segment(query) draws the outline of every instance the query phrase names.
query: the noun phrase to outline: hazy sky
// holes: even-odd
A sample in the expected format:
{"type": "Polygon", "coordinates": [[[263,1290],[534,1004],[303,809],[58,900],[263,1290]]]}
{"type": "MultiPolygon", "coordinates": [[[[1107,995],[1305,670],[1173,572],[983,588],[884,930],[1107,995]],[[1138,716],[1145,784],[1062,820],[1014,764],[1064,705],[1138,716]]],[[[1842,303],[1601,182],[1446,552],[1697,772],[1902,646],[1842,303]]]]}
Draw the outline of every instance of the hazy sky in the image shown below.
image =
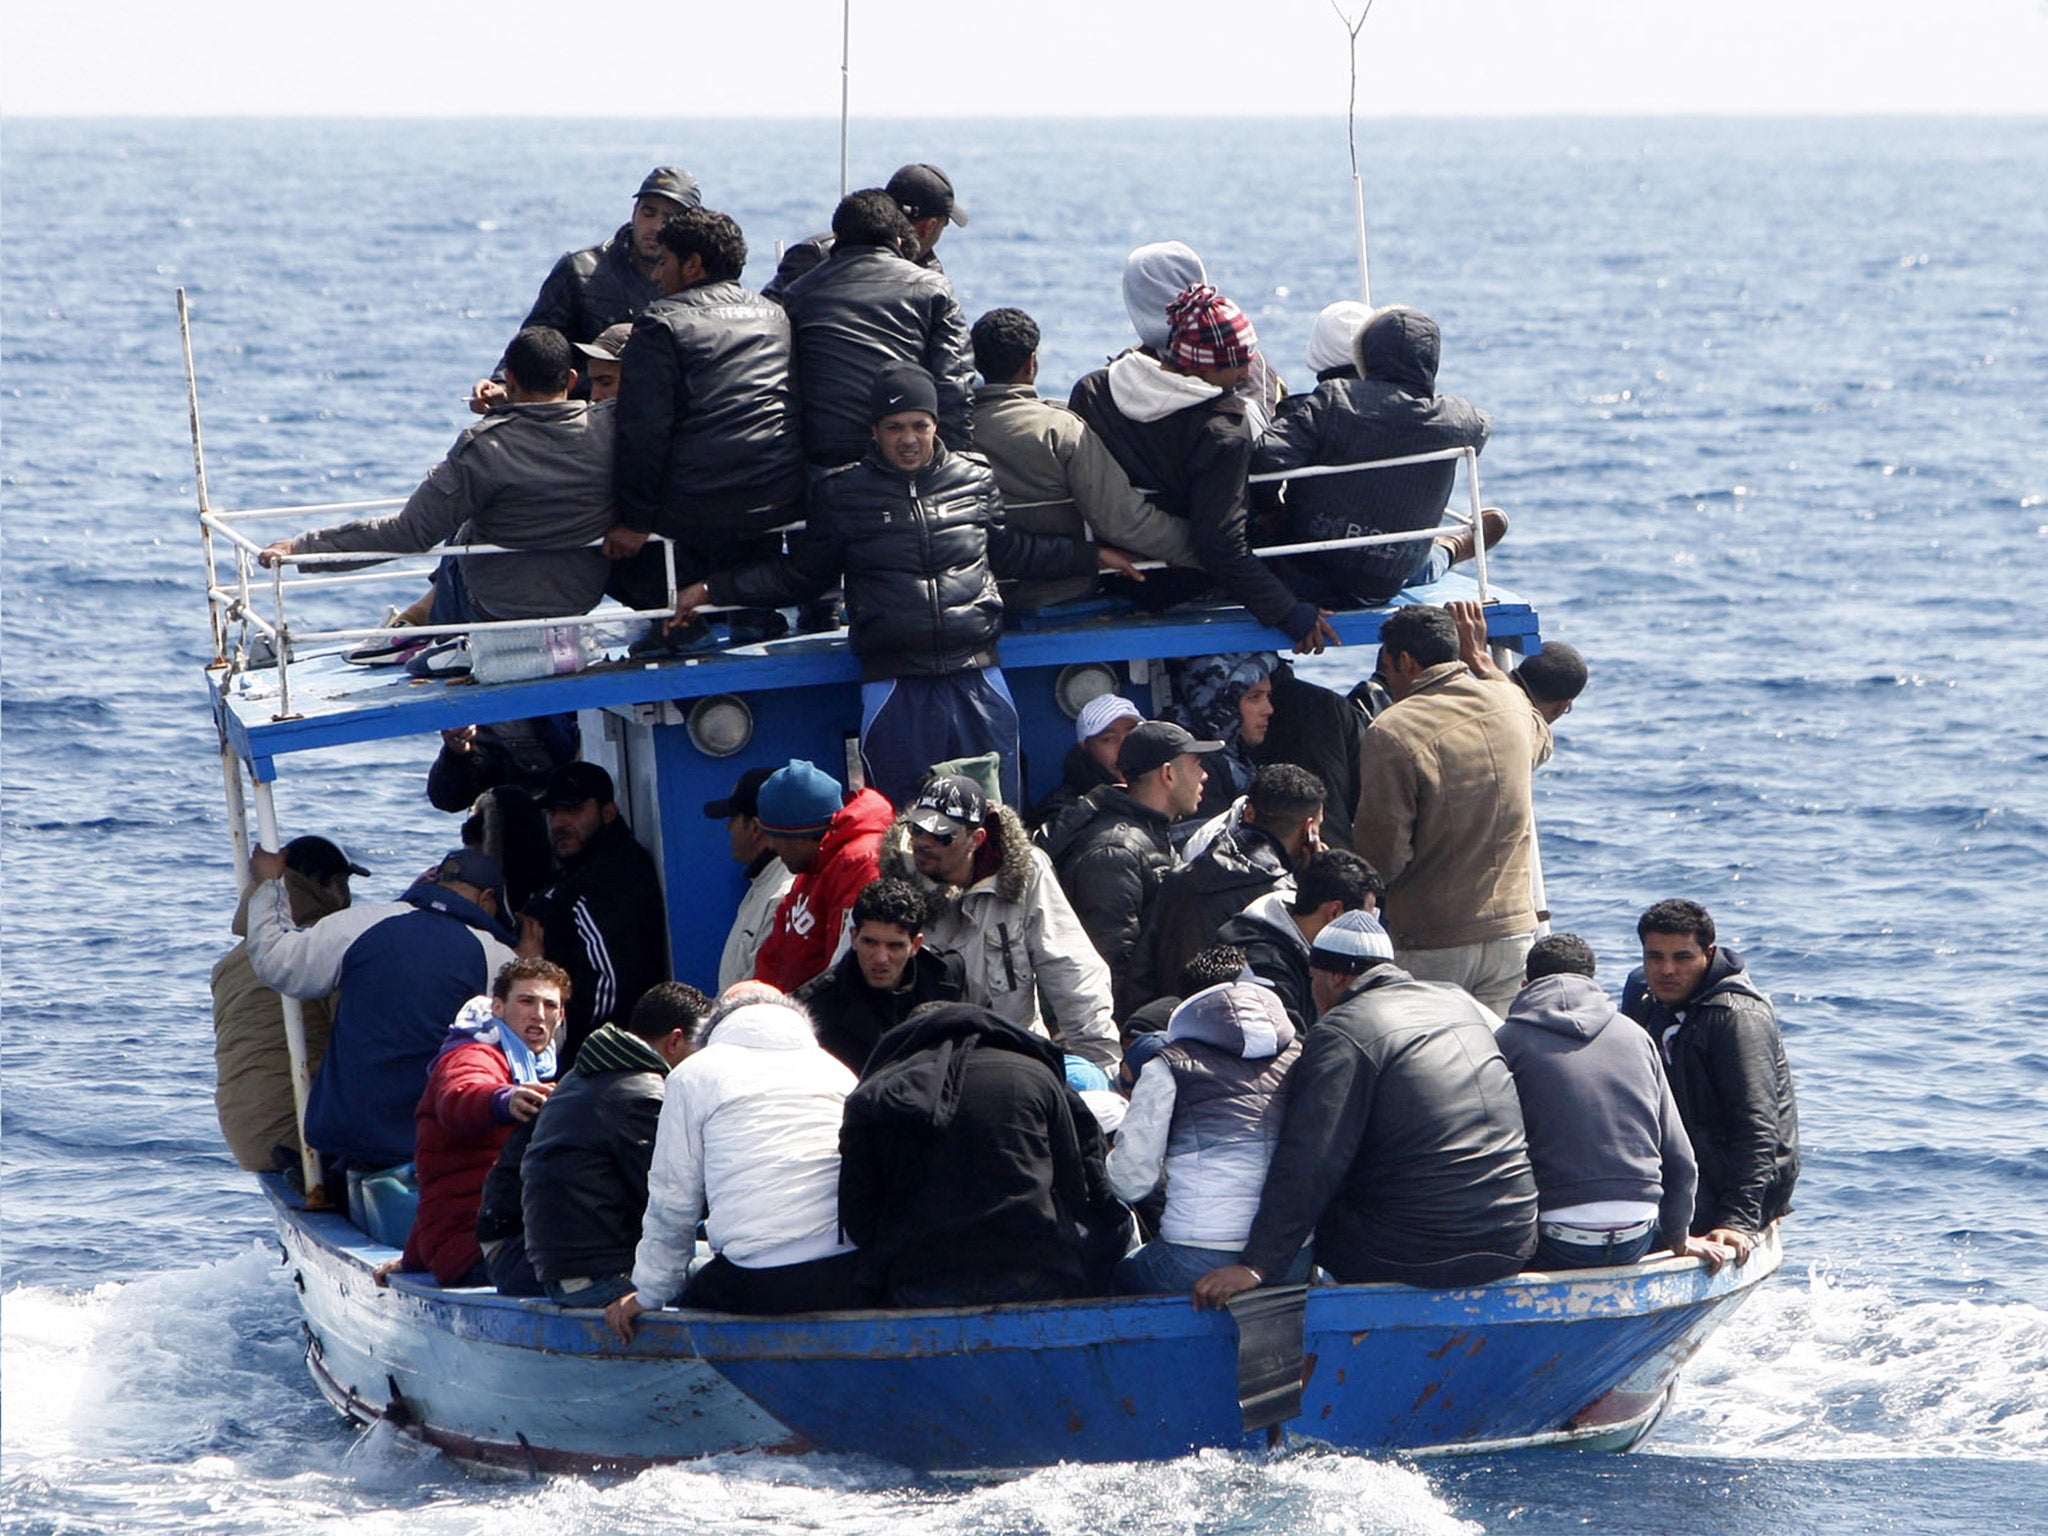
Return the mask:
{"type": "MultiPolygon", "coordinates": [[[[763,0],[714,6],[683,0],[585,0],[559,5],[510,0],[454,5],[421,0],[0,0],[0,113],[29,115],[437,115],[836,116],[839,100],[840,0],[763,0]]],[[[2048,112],[2048,0],[1376,0],[1361,39],[1361,112],[1378,114],[2048,112]]],[[[1346,37],[1327,0],[854,0],[853,109],[860,116],[1307,114],[1342,112],[1347,88],[1346,37]]]]}

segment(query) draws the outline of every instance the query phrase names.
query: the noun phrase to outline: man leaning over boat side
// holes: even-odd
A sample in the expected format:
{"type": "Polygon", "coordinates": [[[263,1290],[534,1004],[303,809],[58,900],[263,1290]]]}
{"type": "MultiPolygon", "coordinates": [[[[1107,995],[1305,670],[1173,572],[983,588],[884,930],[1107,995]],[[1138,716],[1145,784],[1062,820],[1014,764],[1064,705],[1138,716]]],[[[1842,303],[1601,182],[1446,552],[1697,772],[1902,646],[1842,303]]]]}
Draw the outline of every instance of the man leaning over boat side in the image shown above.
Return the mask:
{"type": "Polygon", "coordinates": [[[1453,982],[1499,1014],[1520,988],[1527,953],[1538,923],[1532,883],[1533,772],[1552,752],[1549,728],[1520,691],[1475,678],[1461,658],[1456,621],[1441,607],[1415,605],[1394,608],[1381,625],[1380,670],[1394,699],[1365,733],[1360,766],[1361,791],[1353,825],[1354,848],[1386,879],[1385,919],[1401,965],[1419,979],[1453,982]]]}
{"type": "Polygon", "coordinates": [[[615,788],[609,772],[597,764],[579,761],[557,769],[540,801],[561,875],[521,911],[521,953],[539,953],[564,968],[573,979],[562,1056],[565,1067],[573,1064],[582,1042],[599,1025],[625,1018],[646,989],[669,978],[668,929],[660,877],[651,855],[638,841],[615,803],[615,788]]]}
{"type": "Polygon", "coordinates": [[[586,1040],[576,1065],[562,1076],[517,1153],[509,1141],[486,1191],[487,1210],[478,1216],[492,1280],[507,1295],[544,1293],[561,1306],[603,1308],[632,1289],[630,1277],[647,1201],[648,1179],[667,1074],[690,1054],[694,1029],[711,1009],[711,1000],[687,985],[664,981],[643,995],[624,1024],[604,1024],[586,1040]],[[494,1253],[484,1226],[492,1193],[511,1196],[518,1225],[494,1253]],[[508,1288],[507,1277],[518,1272],[524,1283],[508,1288]]]}
{"type": "Polygon", "coordinates": [[[879,370],[900,363],[921,366],[934,380],[939,433],[955,451],[973,446],[970,404],[972,373],[967,324],[945,276],[916,265],[902,254],[913,234],[898,204],[883,189],[863,189],[843,197],[833,215],[834,247],[828,260],[792,284],[782,299],[793,329],[804,453],[811,466],[827,468],[860,460],[870,444],[869,385],[879,370]]]}
{"type": "Polygon", "coordinates": [[[618,519],[605,538],[605,553],[617,563],[608,590],[631,608],[658,607],[667,601],[666,561],[659,549],[644,548],[653,533],[675,542],[676,581],[687,584],[714,568],[780,553],[779,527],[800,517],[804,478],[788,318],[780,308],[740,285],[748,248],[739,226],[723,213],[692,207],[671,215],[663,224],[657,278],[663,294],[636,319],[622,355],[614,478],[618,519]]]}
{"type": "MultiPolygon", "coordinates": [[[[973,394],[974,447],[990,462],[1011,524],[1023,530],[1107,543],[1136,556],[1186,568],[1199,568],[1187,523],[1157,509],[1133,488],[1121,466],[1081,418],[1060,401],[1041,398],[1037,392],[1039,329],[1032,317],[1015,307],[988,311],[975,322],[970,334],[976,366],[983,380],[973,394]]],[[[1089,575],[1048,583],[1008,583],[1002,591],[1006,609],[1013,614],[1083,597],[1095,590],[1096,577],[1089,575]]]]}
{"type": "MultiPolygon", "coordinates": [[[[297,1164],[301,1143],[280,996],[256,977],[247,940],[250,902],[260,887],[250,884],[239,899],[231,926],[240,941],[214,964],[211,974],[217,1077],[215,1104],[222,1135],[240,1167],[252,1171],[270,1171],[280,1165],[276,1154],[282,1149],[289,1164],[297,1164]]],[[[350,876],[370,874],[330,839],[310,834],[284,843],[284,882],[293,923],[307,927],[351,905],[350,876]]],[[[317,1071],[331,1028],[333,999],[323,995],[303,1000],[302,1015],[308,1061],[317,1071]]]]}
{"type": "MultiPolygon", "coordinates": [[[[696,178],[680,167],[658,166],[644,178],[635,196],[630,218],[609,239],[557,259],[520,329],[542,326],[562,332],[572,344],[592,342],[611,326],[630,320],[661,294],[654,275],[659,256],[658,231],[666,218],[678,210],[700,206],[701,196],[696,178]]],[[[501,384],[496,377],[478,381],[472,391],[471,409],[483,415],[505,399],[501,384]]]]}
{"type": "Polygon", "coordinates": [[[1094,1071],[1113,1077],[1122,1059],[1109,973],[1061,888],[1046,854],[1032,844],[1013,808],[989,798],[975,780],[958,774],[930,778],[887,831],[880,851],[880,873],[912,881],[930,901],[926,941],[959,955],[966,968],[966,999],[1031,1032],[1046,1034],[1048,1019],[1062,1050],[1081,1061],[1069,1064],[1073,1076],[1095,1087],[1094,1071]]]}
{"type": "Polygon", "coordinates": [[[1418,980],[1395,966],[1389,935],[1369,914],[1351,911],[1323,928],[1311,953],[1312,980],[1321,1014],[1289,1076],[1289,1098],[1279,1138],[1240,1262],[1212,1270],[1194,1286],[1195,1305],[1215,1307],[1286,1272],[1305,1241],[1314,1236],[1317,1262],[1341,1283],[1394,1282],[1433,1288],[1477,1285],[1516,1273],[1536,1249],[1538,1200],[1514,1079],[1493,1038],[1493,1017],[1458,988],[1418,980]]]}
{"type": "Polygon", "coordinates": [[[1690,1230],[1732,1250],[1745,1263],[1760,1233],[1789,1211],[1800,1167],[1796,1098],[1774,1006],[1749,975],[1738,952],[1717,944],[1714,922],[1702,905],[1682,898],[1652,904],[1637,922],[1643,961],[1625,983],[1622,1010],[1649,1032],[1659,1049],[1698,1164],[1698,1188],[1690,1230]]]}
{"type": "Polygon", "coordinates": [[[1256,336],[1248,316],[1211,286],[1191,286],[1171,302],[1164,357],[1133,349],[1075,383],[1069,405],[1105,444],[1134,484],[1159,508],[1186,521],[1202,569],[1228,598],[1286,637],[1299,652],[1319,652],[1338,637],[1316,605],[1296,597],[1273,571],[1251,553],[1247,481],[1254,440],[1241,387],[1255,372],[1256,336]]]}
{"type": "Polygon", "coordinates": [[[596,544],[612,525],[613,406],[569,399],[575,376],[570,346],[559,331],[534,327],[520,332],[507,352],[506,399],[483,420],[467,428],[398,512],[275,541],[259,557],[266,567],[289,555],[363,552],[415,554],[449,541],[499,545],[525,553],[459,555],[437,568],[431,622],[452,624],[584,614],[602,598],[610,565],[596,544]]]}
{"type": "Polygon", "coordinates": [[[848,645],[863,671],[861,745],[868,783],[894,803],[903,803],[933,763],[996,752],[1007,792],[1014,800],[1019,783],[1020,721],[997,662],[1002,615],[998,576],[1051,577],[1105,569],[1132,570],[1129,558],[1106,546],[1020,531],[1007,525],[993,475],[978,454],[954,451],[939,430],[942,407],[932,375],[916,364],[895,363],[874,374],[868,393],[869,446],[865,458],[822,473],[812,485],[805,529],[792,539],[788,558],[766,558],[714,573],[679,592],[673,626],[686,626],[706,601],[762,608],[807,601],[842,583],[848,612],[848,645]]]}
{"type": "MultiPolygon", "coordinates": [[[[1357,376],[1324,380],[1309,394],[1288,397],[1255,448],[1250,471],[1254,475],[1391,458],[1455,448],[1484,448],[1492,426],[1485,412],[1460,398],[1435,392],[1442,334],[1430,315],[1404,306],[1387,306],[1362,325],[1353,344],[1357,376]]],[[[1260,499],[1280,503],[1280,543],[1300,543],[1419,531],[1441,525],[1459,461],[1444,460],[1395,468],[1295,479],[1260,499]]],[[[1461,526],[1435,538],[1282,559],[1277,566],[1290,587],[1308,599],[1338,607],[1379,606],[1403,588],[1429,585],[1477,552],[1470,529],[1461,526]]],[[[1488,550],[1508,531],[1506,513],[1488,507],[1481,516],[1488,550]]]]}
{"type": "Polygon", "coordinates": [[[494,860],[474,850],[456,849],[395,902],[358,903],[301,928],[291,916],[282,853],[259,849],[251,854],[250,872],[259,885],[249,904],[249,957],[259,980],[287,995],[308,998],[340,993],[327,1048],[307,1101],[305,1135],[312,1146],[347,1172],[352,1194],[357,1175],[408,1163],[413,1157],[415,1110],[450,1024],[470,998],[487,992],[498,970],[516,957],[510,943],[517,935],[505,919],[502,875],[494,860]]]}
{"type": "Polygon", "coordinates": [[[700,1026],[695,1050],[667,1076],[649,1177],[648,1198],[631,1276],[634,1290],[607,1307],[606,1318],[623,1342],[631,1342],[637,1318],[679,1299],[687,1307],[759,1315],[828,1310],[853,1303],[857,1259],[839,1223],[839,1123],[855,1076],[820,1046],[805,1010],[766,984],[749,982],[729,989],[700,1026]],[[691,1271],[699,1219],[714,1257],[691,1271]]]}
{"type": "Polygon", "coordinates": [[[1699,1257],[1718,1270],[1728,1251],[1690,1235],[1696,1180],[1694,1155],[1656,1049],[1640,1030],[1632,1029],[1594,980],[1596,961],[1590,946],[1573,934],[1551,934],[1531,947],[1524,985],[1495,1036],[1514,1076],[1539,1194],[1539,1243],[1531,1267],[1541,1271],[1633,1264],[1658,1246],[1680,1257],[1699,1257]]]}
{"type": "Polygon", "coordinates": [[[838,1211],[844,1232],[855,1241],[862,1291],[887,1305],[908,1307],[988,1305],[1107,1293],[1111,1269],[1128,1245],[1131,1218],[1111,1193],[1104,1167],[1104,1137],[1095,1117],[1066,1080],[1060,1049],[1042,1036],[969,1003],[927,1007],[881,1038],[846,1104],[839,1138],[838,1211]]]}

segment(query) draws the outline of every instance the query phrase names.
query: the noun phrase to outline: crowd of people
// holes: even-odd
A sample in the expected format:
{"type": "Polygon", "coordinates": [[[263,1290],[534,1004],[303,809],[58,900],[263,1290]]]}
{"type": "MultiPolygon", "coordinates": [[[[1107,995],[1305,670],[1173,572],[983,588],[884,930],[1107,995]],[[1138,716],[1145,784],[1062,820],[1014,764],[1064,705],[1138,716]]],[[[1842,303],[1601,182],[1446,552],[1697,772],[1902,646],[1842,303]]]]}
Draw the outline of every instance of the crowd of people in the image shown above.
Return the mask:
{"type": "Polygon", "coordinates": [[[706,607],[742,639],[813,621],[840,589],[864,686],[861,785],[805,761],[748,766],[704,814],[725,824],[745,885],[714,975],[671,980],[661,880],[567,718],[446,732],[428,784],[435,805],[467,812],[460,846],[392,903],[353,905],[348,879],[368,873],[325,837],[253,855],[236,948],[215,971],[222,1130],[245,1167],[296,1162],[299,1142],[275,994],[307,999],[315,1073],[303,1129],[362,1222],[361,1182],[411,1163],[419,1205],[396,1268],[596,1309],[629,1341],[641,1315],[674,1304],[754,1314],[1177,1291],[1214,1306],[1253,1286],[1328,1278],[1444,1286],[1674,1254],[1738,1263],[1789,1206],[1799,1159],[1793,1087],[1772,1005],[1699,905],[1668,899],[1642,913],[1640,964],[1615,1007],[1582,940],[1544,931],[1533,862],[1532,778],[1588,677],[1576,651],[1554,642],[1506,673],[1489,652],[1480,605],[1403,603],[1384,617],[1375,672],[1347,698],[1300,678],[1276,650],[1168,662],[1155,716],[1113,692],[1084,704],[1056,791],[1024,805],[1016,713],[995,658],[1005,613],[1089,595],[1100,574],[1152,602],[1220,591],[1305,652],[1333,639],[1326,613],[1436,580],[1506,524],[1269,563],[1250,552],[1254,521],[1292,542],[1436,529],[1452,483],[1447,461],[1253,492],[1248,475],[1484,444],[1485,414],[1434,389],[1439,334],[1419,311],[1332,305],[1312,339],[1313,390],[1286,395],[1244,318],[1182,245],[1141,247],[1124,276],[1138,343],[1057,403],[1036,394],[1038,324],[1014,308],[965,324],[933,248],[964,215],[943,172],[918,164],[838,205],[831,233],[794,246],[764,295],[739,287],[746,243],[682,171],[656,169],[612,239],[563,257],[474,406],[483,417],[395,516],[279,541],[266,555],[428,548],[455,535],[530,551],[445,560],[417,616],[457,625],[666,593],[656,533],[674,544],[680,592],[662,647],[707,644],[706,607]]]}

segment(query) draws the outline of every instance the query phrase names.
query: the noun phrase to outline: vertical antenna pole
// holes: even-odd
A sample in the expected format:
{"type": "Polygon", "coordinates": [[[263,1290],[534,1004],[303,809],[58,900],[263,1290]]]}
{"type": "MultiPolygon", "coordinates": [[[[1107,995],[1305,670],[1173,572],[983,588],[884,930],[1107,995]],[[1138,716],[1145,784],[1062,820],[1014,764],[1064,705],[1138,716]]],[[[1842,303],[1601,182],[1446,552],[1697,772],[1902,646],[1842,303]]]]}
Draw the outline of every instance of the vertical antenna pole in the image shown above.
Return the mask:
{"type": "Polygon", "coordinates": [[[226,621],[219,604],[210,595],[217,584],[217,570],[212,529],[203,519],[211,512],[205,469],[198,395],[186,292],[180,285],[175,291],[188,396],[188,414],[194,461],[198,510],[202,519],[200,528],[207,580],[209,617],[214,641],[214,666],[225,665],[226,621]]]}
{"type": "Polygon", "coordinates": [[[850,64],[851,0],[843,0],[842,39],[842,99],[840,149],[840,198],[844,198],[850,190],[850,64]]]}
{"type": "Polygon", "coordinates": [[[1367,230],[1362,182],[1357,151],[1355,118],[1358,77],[1357,62],[1358,38],[1372,7],[1373,0],[1367,0],[1356,21],[1351,20],[1336,0],[1331,0],[1332,7],[1347,31],[1349,39],[1350,87],[1347,108],[1347,132],[1349,145],[1361,300],[1370,308],[1371,304],[1367,230]]]}

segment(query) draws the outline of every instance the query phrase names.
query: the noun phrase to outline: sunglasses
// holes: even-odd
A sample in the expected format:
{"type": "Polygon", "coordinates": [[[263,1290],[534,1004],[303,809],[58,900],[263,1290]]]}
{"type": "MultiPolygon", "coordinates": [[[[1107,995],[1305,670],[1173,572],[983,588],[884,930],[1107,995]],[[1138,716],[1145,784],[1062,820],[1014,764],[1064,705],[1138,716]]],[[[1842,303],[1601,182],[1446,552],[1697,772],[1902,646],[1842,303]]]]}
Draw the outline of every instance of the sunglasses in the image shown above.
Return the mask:
{"type": "Polygon", "coordinates": [[[934,832],[921,826],[912,826],[914,837],[926,839],[941,847],[950,847],[960,834],[956,831],[934,832]]]}

